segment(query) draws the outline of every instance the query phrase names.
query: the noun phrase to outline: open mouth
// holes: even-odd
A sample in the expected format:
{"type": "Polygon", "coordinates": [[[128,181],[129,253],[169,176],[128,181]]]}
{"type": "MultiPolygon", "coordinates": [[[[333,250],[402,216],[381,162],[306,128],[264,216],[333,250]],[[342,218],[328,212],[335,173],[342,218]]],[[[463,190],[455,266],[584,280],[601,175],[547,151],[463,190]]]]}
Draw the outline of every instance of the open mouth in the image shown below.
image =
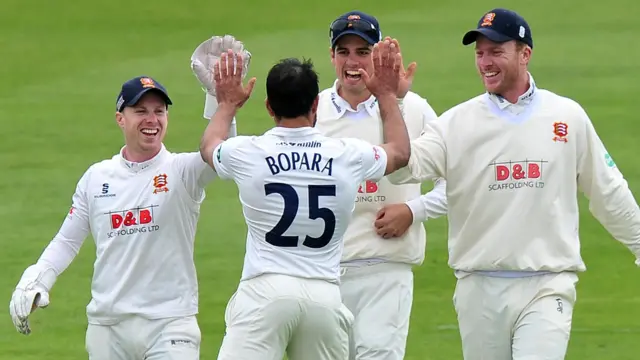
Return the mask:
{"type": "Polygon", "coordinates": [[[499,73],[499,71],[495,71],[491,72],[485,72],[484,75],[485,78],[492,78],[498,75],[499,73]]]}
{"type": "Polygon", "coordinates": [[[159,132],[159,130],[157,129],[153,129],[145,128],[141,130],[141,133],[146,136],[151,137],[152,137],[156,136],[159,132]]]}
{"type": "Polygon", "coordinates": [[[356,81],[360,80],[361,79],[361,75],[359,71],[355,70],[349,70],[345,71],[345,78],[349,80],[356,81]]]}

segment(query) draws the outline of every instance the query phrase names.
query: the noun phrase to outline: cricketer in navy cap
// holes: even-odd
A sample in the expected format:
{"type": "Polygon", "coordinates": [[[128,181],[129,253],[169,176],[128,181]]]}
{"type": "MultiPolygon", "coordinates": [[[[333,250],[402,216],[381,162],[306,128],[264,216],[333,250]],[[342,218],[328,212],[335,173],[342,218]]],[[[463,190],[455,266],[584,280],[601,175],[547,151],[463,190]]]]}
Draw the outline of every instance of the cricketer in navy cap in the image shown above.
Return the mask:
{"type": "Polygon", "coordinates": [[[462,41],[464,45],[468,45],[476,41],[478,35],[482,35],[495,42],[501,43],[513,40],[522,42],[533,49],[533,41],[530,27],[523,17],[513,11],[501,8],[496,8],[484,14],[477,24],[477,28],[469,31],[465,34],[462,41]]]}
{"type": "Polygon", "coordinates": [[[134,106],[140,99],[143,95],[151,91],[158,93],[164,100],[167,106],[172,104],[172,102],[165,87],[154,79],[147,76],[139,76],[129,80],[123,84],[120,92],[117,98],[116,111],[122,112],[125,107],[130,106],[134,106]]]}

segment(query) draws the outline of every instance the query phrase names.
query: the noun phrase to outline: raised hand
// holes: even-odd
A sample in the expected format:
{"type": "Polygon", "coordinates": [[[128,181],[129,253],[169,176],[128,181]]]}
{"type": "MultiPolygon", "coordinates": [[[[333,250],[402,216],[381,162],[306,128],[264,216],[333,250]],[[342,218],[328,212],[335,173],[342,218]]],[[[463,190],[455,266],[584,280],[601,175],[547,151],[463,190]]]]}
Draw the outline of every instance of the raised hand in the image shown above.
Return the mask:
{"type": "Polygon", "coordinates": [[[245,87],[242,82],[244,56],[242,52],[235,53],[230,49],[221,55],[220,59],[214,64],[214,75],[216,96],[219,106],[226,105],[231,105],[237,108],[241,108],[249,98],[253,90],[255,84],[256,78],[251,78],[245,87]]]}
{"type": "MultiPolygon", "coordinates": [[[[404,65],[401,61],[400,66],[400,76],[398,88],[396,95],[397,98],[404,98],[408,92],[411,88],[417,66],[417,62],[411,62],[407,68],[405,69],[404,65]]],[[[389,36],[384,39],[391,41],[397,48],[399,53],[401,54],[401,51],[399,43],[397,39],[391,39],[389,36]]]]}
{"type": "Polygon", "coordinates": [[[402,58],[398,48],[392,40],[386,39],[375,44],[372,51],[373,69],[373,74],[369,74],[363,69],[358,70],[366,86],[375,97],[381,97],[391,95],[395,97],[398,91],[400,80],[400,70],[402,66],[402,58]]]}

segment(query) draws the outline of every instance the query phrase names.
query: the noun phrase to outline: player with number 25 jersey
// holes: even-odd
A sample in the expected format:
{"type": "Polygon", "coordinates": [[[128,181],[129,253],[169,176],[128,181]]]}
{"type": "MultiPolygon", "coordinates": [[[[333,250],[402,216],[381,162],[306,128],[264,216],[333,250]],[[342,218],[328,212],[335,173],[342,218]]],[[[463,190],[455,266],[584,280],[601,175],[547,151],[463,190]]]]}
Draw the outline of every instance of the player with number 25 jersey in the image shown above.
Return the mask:
{"type": "Polygon", "coordinates": [[[226,334],[218,356],[218,360],[281,360],[285,354],[291,360],[326,360],[347,359],[349,350],[348,334],[354,317],[342,303],[339,285],[343,235],[351,218],[359,185],[366,180],[376,181],[407,163],[410,152],[407,130],[392,89],[399,79],[393,48],[388,42],[380,44],[376,54],[381,58],[373,74],[367,83],[379,97],[386,143],[377,147],[358,139],[337,139],[324,136],[314,127],[319,97],[318,79],[311,63],[292,59],[283,60],[271,69],[267,78],[267,108],[277,125],[260,136],[241,136],[224,140],[235,113],[249,99],[255,78],[243,89],[240,69],[232,67],[242,65],[242,54],[223,54],[214,70],[219,106],[205,132],[201,145],[201,155],[215,170],[220,178],[235,180],[248,229],[243,273],[238,289],[229,302],[225,316],[226,334]]]}
{"type": "Polygon", "coordinates": [[[351,217],[359,184],[366,180],[378,181],[384,176],[387,162],[384,150],[358,139],[333,139],[322,136],[317,129],[311,127],[292,129],[277,127],[260,136],[240,136],[227,140],[214,151],[214,167],[220,179],[233,179],[237,183],[248,229],[244,267],[241,280],[246,280],[268,273],[283,274],[303,278],[326,280],[335,283],[339,283],[340,259],[343,245],[342,237],[351,217]]]}

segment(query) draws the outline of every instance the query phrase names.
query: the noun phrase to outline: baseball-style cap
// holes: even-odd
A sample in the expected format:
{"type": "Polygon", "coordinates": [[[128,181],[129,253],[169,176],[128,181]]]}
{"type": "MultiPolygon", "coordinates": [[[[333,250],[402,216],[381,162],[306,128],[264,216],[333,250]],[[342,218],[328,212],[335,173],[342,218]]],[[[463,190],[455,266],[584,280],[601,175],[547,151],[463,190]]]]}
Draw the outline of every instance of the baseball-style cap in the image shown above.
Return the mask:
{"type": "Polygon", "coordinates": [[[143,95],[150,91],[155,91],[162,96],[167,105],[172,105],[172,103],[165,88],[158,82],[152,78],[147,76],[140,76],[129,80],[123,84],[120,92],[117,98],[116,111],[120,112],[126,107],[135,105],[143,95]]]}
{"type": "Polygon", "coordinates": [[[476,29],[468,31],[464,36],[462,41],[464,45],[468,45],[476,41],[478,35],[483,35],[495,42],[506,42],[512,40],[520,41],[528,45],[533,49],[533,42],[530,27],[523,17],[513,11],[501,8],[496,8],[486,13],[479,21],[476,29]]]}
{"type": "Polygon", "coordinates": [[[357,35],[372,45],[381,41],[382,37],[378,21],[374,16],[358,11],[352,11],[342,15],[332,22],[330,26],[330,39],[332,47],[335,47],[336,43],[342,36],[350,34],[357,35]]]}

